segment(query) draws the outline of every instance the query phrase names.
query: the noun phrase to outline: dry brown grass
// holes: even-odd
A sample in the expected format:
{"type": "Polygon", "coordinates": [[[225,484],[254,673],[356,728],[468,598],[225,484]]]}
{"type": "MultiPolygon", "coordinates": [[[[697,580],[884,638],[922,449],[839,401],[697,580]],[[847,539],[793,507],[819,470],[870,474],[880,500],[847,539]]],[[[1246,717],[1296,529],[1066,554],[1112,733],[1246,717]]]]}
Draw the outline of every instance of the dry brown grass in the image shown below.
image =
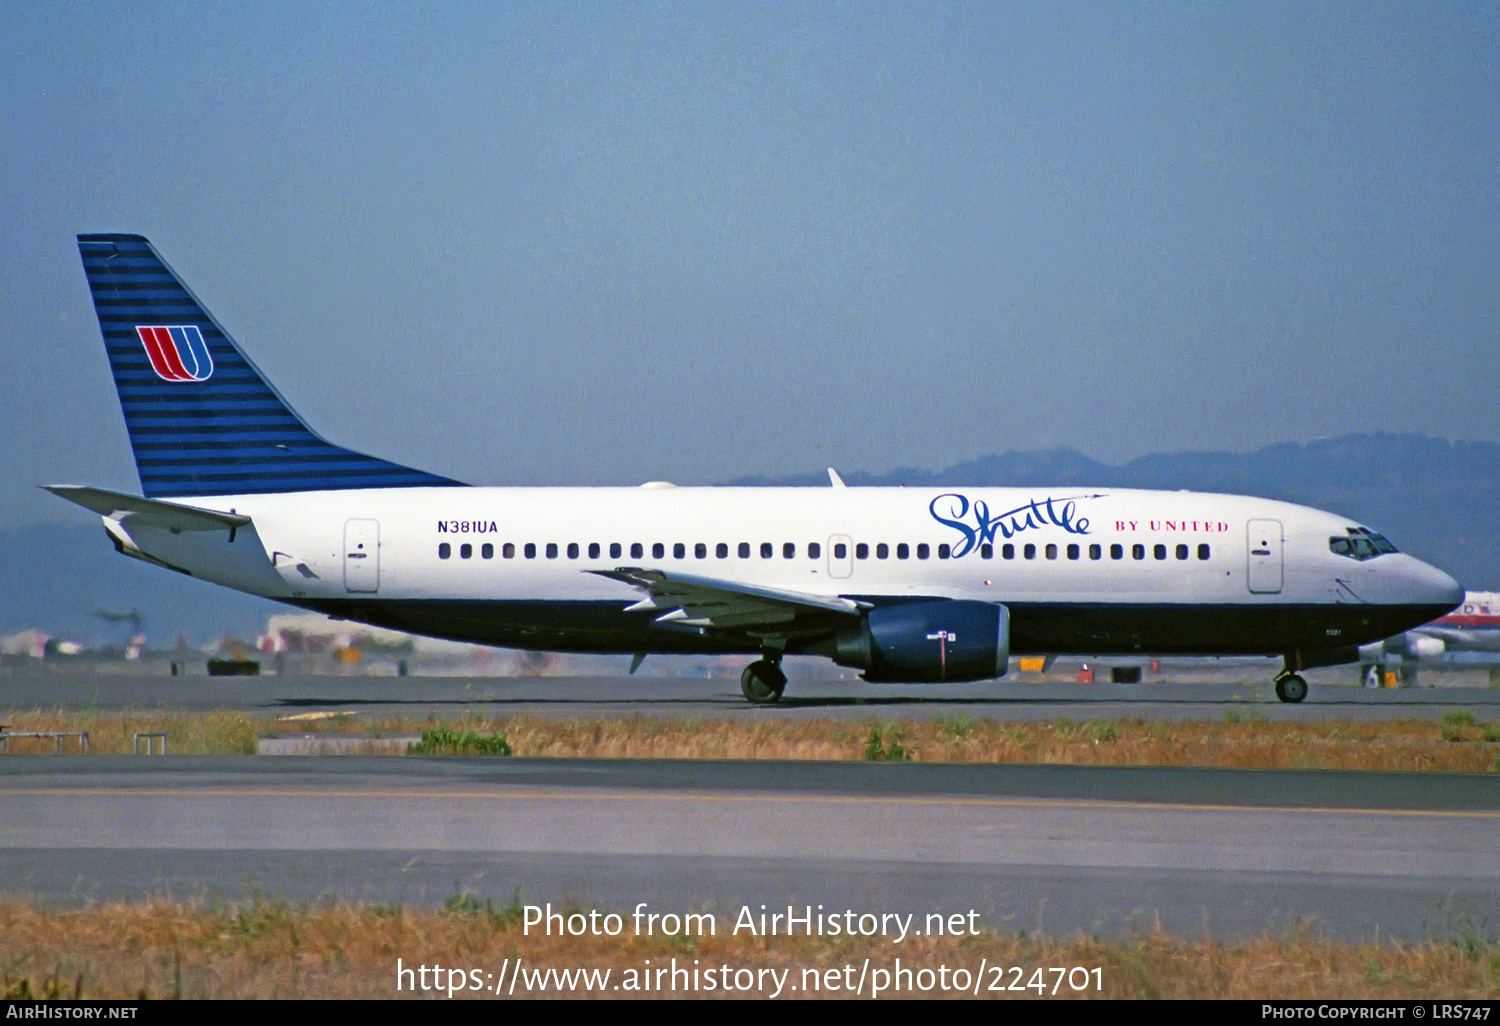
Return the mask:
{"type": "MultiPolygon", "coordinates": [[[[163,712],[102,712],[59,710],[11,710],[0,715],[0,719],[10,731],[87,731],[90,754],[130,754],[135,733],[166,733],[169,754],[254,754],[256,737],[270,725],[270,720],[260,721],[241,713],[217,712],[197,715],[163,712]]],[[[13,754],[42,754],[55,752],[55,743],[49,739],[11,739],[8,747],[13,754]]],[[[77,754],[80,745],[75,738],[65,738],[62,742],[63,754],[77,754]]]]}
{"type": "Polygon", "coordinates": [[[45,994],[88,998],[181,997],[379,998],[424,996],[396,988],[396,964],[502,972],[502,960],[521,958],[529,969],[610,968],[617,983],[626,971],[671,965],[786,970],[797,984],[804,970],[841,970],[846,966],[894,969],[897,957],[909,969],[963,968],[982,978],[981,996],[1036,996],[1035,991],[990,993],[989,984],[1025,984],[1035,969],[1056,966],[1098,968],[1103,990],[1074,993],[1063,983],[1057,996],[1085,997],[1347,999],[1500,998],[1500,948],[1493,943],[1341,944],[1295,937],[1264,937],[1243,943],[1183,942],[1152,934],[1114,943],[1079,937],[1061,941],[984,933],[973,937],[915,938],[897,946],[888,939],[758,938],[723,936],[684,940],[623,936],[615,938],[527,936],[514,912],[425,911],[339,907],[287,908],[265,904],[204,909],[169,903],[100,906],[77,912],[48,913],[13,898],[0,901],[0,997],[45,994]],[[1025,968],[1021,976],[990,971],[996,966],[1025,968]]]}
{"type": "MultiPolygon", "coordinates": [[[[1011,722],[959,718],[893,723],[823,719],[671,719],[643,716],[560,719],[537,716],[463,717],[448,719],[371,719],[357,715],[289,721],[238,713],[184,714],[20,711],[0,716],[14,730],[88,730],[94,754],[129,754],[135,732],[165,732],[170,754],[253,754],[257,737],[312,734],[375,737],[418,735],[435,728],[504,735],[517,757],[813,760],[856,761],[876,758],[920,762],[1413,771],[1500,774],[1500,731],[1457,712],[1446,721],[1275,723],[1233,716],[1224,722],[1146,722],[1142,720],[1011,722]]],[[[53,752],[53,741],[12,741],[15,754],[53,752]]],[[[76,743],[67,739],[63,752],[76,751],[76,743]]]]}
{"type": "Polygon", "coordinates": [[[1032,723],[946,720],[891,723],[820,720],[768,722],[725,721],[691,722],[636,719],[568,721],[516,716],[480,722],[470,728],[505,734],[517,756],[640,758],[864,760],[876,757],[871,744],[883,757],[912,762],[1411,770],[1477,773],[1500,773],[1500,744],[1482,741],[1483,729],[1475,724],[1461,729],[1462,741],[1444,740],[1450,725],[1416,722],[1353,724],[1190,723],[1148,724],[1137,721],[1105,721],[1032,723]]]}

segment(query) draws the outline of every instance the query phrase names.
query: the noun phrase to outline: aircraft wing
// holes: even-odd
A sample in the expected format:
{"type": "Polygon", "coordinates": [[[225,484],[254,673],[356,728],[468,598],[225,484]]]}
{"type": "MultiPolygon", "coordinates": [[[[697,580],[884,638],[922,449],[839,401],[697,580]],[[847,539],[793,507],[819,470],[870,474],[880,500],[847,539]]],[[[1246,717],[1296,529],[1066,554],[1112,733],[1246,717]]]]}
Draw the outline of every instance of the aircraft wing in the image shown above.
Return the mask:
{"type": "Polygon", "coordinates": [[[71,485],[42,486],[49,492],[108,518],[119,521],[128,516],[134,523],[161,528],[175,532],[231,530],[251,523],[251,518],[244,515],[207,510],[166,501],[149,499],[99,488],[71,485]]]}
{"type": "Polygon", "coordinates": [[[678,574],[652,569],[629,567],[589,572],[631,585],[647,593],[645,598],[625,611],[661,611],[655,622],[661,625],[757,633],[799,630],[811,625],[795,621],[813,619],[826,626],[830,619],[858,618],[863,607],[853,600],[759,587],[710,578],[678,574]]]}

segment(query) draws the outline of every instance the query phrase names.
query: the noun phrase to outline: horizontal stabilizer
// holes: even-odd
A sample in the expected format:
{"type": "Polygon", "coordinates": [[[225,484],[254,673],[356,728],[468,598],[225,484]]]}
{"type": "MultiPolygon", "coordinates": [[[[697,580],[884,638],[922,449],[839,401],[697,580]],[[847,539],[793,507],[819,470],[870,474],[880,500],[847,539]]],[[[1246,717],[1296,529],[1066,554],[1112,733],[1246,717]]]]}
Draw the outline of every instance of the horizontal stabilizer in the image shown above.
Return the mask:
{"type": "Polygon", "coordinates": [[[98,488],[70,485],[42,486],[49,492],[101,515],[119,521],[128,516],[135,523],[176,532],[230,530],[248,525],[252,519],[245,515],[200,509],[171,502],[144,498],[98,488]]]}

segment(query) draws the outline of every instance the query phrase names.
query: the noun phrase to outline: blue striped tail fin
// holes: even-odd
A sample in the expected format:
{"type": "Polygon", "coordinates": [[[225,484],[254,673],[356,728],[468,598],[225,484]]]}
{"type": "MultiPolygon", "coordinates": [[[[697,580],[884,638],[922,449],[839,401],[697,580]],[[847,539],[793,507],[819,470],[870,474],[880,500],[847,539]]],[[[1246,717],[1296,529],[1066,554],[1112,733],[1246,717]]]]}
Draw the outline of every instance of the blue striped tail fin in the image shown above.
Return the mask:
{"type": "Polygon", "coordinates": [[[145,497],[156,498],[366,488],[449,486],[460,483],[335,446],[318,436],[296,414],[143,237],[124,234],[80,234],[79,246],[145,497]]]}

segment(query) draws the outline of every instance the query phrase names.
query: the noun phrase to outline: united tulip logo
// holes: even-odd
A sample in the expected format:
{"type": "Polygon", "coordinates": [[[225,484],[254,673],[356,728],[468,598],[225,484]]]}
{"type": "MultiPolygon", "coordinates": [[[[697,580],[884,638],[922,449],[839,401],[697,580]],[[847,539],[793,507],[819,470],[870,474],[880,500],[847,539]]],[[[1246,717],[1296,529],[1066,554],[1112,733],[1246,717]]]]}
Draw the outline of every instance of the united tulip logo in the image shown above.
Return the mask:
{"type": "Polygon", "coordinates": [[[137,326],[136,330],[147,353],[155,373],[164,380],[177,382],[202,381],[210,377],[213,371],[213,362],[199,328],[194,325],[182,326],[137,326]]]}

